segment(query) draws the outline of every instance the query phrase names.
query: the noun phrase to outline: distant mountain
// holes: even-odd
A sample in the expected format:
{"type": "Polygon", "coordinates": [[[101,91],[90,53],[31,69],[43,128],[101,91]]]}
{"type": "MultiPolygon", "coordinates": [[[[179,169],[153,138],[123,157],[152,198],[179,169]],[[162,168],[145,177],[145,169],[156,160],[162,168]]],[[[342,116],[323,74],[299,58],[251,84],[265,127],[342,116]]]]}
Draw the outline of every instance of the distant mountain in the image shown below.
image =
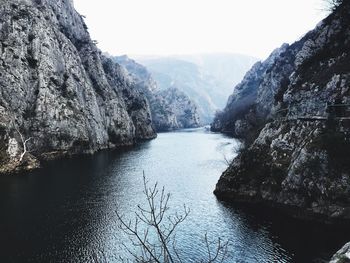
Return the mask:
{"type": "Polygon", "coordinates": [[[138,57],[137,60],[142,64],[146,66],[157,82],[160,89],[167,89],[171,87],[175,87],[185,92],[197,105],[201,120],[205,123],[210,123],[212,120],[216,111],[224,107],[227,98],[232,92],[235,85],[242,79],[244,75],[257,60],[257,59],[248,56],[231,54],[214,54],[202,55],[190,55],[167,57],[138,57]]]}
{"type": "Polygon", "coordinates": [[[146,95],[149,102],[152,116],[152,121],[157,131],[166,131],[183,128],[194,128],[200,126],[200,120],[195,103],[182,91],[174,87],[167,89],[159,89],[155,80],[145,67],[124,55],[125,56],[113,57],[112,59],[119,64],[122,65],[129,76],[130,80],[141,93],[146,95]]]}
{"type": "MultiPolygon", "coordinates": [[[[253,57],[245,55],[229,53],[216,53],[214,54],[206,54],[188,55],[178,56],[178,58],[187,61],[191,62],[197,65],[204,70],[205,74],[213,76],[220,84],[220,89],[223,93],[227,94],[231,94],[233,90],[235,85],[239,83],[248,70],[258,61],[258,58],[253,57]]],[[[224,107],[225,101],[220,101],[220,108],[224,107]]]]}

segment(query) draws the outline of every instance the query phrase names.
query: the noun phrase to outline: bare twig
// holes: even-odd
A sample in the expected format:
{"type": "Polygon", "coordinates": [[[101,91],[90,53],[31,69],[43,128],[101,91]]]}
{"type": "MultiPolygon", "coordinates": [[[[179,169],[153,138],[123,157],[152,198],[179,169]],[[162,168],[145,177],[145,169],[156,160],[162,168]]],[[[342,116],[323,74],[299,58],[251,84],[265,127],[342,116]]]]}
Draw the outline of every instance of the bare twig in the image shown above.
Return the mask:
{"type": "Polygon", "coordinates": [[[225,162],[226,165],[230,166],[231,162],[227,157],[225,154],[223,154],[223,158],[225,162]]]}
{"type": "MultiPolygon", "coordinates": [[[[146,200],[146,206],[138,205],[133,220],[127,220],[117,212],[117,217],[120,223],[119,227],[129,238],[134,249],[133,251],[132,247],[124,245],[124,249],[131,255],[135,262],[176,263],[186,262],[181,257],[181,252],[177,249],[176,240],[176,230],[180,224],[184,222],[191,211],[184,204],[182,213],[175,212],[174,214],[168,215],[169,209],[169,202],[171,195],[165,192],[164,186],[160,191],[157,182],[153,187],[149,187],[145,175],[143,174],[144,193],[146,200]]],[[[219,237],[218,242],[209,242],[205,233],[205,245],[207,249],[208,259],[201,261],[202,262],[212,263],[221,262],[226,258],[228,242],[224,243],[219,237]],[[215,250],[211,250],[214,245],[216,246],[215,250]]]]}
{"type": "Polygon", "coordinates": [[[33,138],[31,137],[27,139],[25,139],[23,135],[20,131],[19,129],[15,123],[16,122],[12,119],[11,118],[11,123],[14,128],[19,135],[21,139],[23,150],[23,151],[20,156],[19,162],[23,162],[22,161],[25,155],[28,151],[27,148],[27,143],[33,138]]]}
{"type": "Polygon", "coordinates": [[[344,0],[323,0],[325,3],[326,7],[326,11],[330,11],[331,12],[335,10],[338,6],[342,4],[344,0]]]}

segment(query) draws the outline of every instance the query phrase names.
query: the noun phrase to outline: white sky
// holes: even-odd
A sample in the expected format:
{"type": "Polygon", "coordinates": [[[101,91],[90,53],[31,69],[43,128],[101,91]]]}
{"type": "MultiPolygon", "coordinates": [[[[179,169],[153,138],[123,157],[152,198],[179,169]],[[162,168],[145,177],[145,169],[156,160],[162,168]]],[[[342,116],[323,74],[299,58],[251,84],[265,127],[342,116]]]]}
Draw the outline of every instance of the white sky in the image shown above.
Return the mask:
{"type": "Polygon", "coordinates": [[[327,14],[322,10],[323,0],[97,0],[74,0],[75,7],[81,14],[86,16],[86,20],[92,39],[97,40],[102,51],[115,55],[174,55],[196,53],[212,53],[225,52],[246,54],[262,58],[267,57],[273,50],[285,42],[292,43],[314,27],[327,14]]]}

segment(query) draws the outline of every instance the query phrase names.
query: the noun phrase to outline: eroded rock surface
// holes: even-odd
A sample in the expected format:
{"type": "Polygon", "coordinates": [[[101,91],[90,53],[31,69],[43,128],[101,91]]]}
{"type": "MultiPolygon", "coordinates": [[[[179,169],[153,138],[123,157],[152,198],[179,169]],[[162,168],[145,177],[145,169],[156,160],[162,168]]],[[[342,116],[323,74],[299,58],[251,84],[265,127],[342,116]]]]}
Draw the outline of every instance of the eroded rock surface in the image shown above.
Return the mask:
{"type": "Polygon", "coordinates": [[[350,2],[345,2],[333,13],[299,41],[289,46],[285,45],[276,51],[267,61],[256,64],[237,88],[229,100],[226,109],[217,118],[213,125],[214,130],[227,131],[244,139],[246,146],[221,177],[217,185],[215,192],[218,197],[236,202],[247,202],[262,203],[286,209],[298,217],[311,217],[326,221],[333,220],[350,219],[350,117],[349,113],[350,95],[350,2]]]}
{"type": "Polygon", "coordinates": [[[11,160],[18,160],[18,156],[23,149],[20,133],[26,139],[31,138],[27,145],[31,155],[40,158],[49,158],[67,154],[88,153],[107,148],[133,144],[138,139],[146,139],[155,137],[148,102],[144,97],[128,79],[120,66],[102,55],[90,37],[83,19],[75,10],[70,0],[2,0],[0,8],[0,87],[1,127],[0,136],[1,166],[5,167],[11,160]],[[18,143],[18,155],[8,152],[9,143],[11,150],[15,148],[13,139],[18,143]]]}

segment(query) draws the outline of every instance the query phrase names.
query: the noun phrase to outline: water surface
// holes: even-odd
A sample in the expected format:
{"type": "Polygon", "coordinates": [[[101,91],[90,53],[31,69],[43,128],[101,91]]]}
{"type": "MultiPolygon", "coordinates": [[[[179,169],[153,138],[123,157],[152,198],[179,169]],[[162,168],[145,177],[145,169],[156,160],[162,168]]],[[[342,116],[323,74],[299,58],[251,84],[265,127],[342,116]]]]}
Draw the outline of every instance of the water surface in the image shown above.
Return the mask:
{"type": "Polygon", "coordinates": [[[121,248],[122,243],[128,244],[126,239],[117,226],[115,210],[129,216],[135,209],[136,205],[144,202],[142,178],[143,170],[151,183],[157,182],[172,194],[170,206],[172,212],[178,210],[185,204],[191,209],[190,215],[178,232],[178,242],[186,262],[198,262],[205,254],[202,240],[205,233],[212,239],[219,237],[230,241],[228,262],[311,262],[316,259],[327,258],[349,238],[349,230],[296,221],[270,210],[236,207],[218,201],[212,193],[218,178],[227,165],[225,160],[233,157],[238,144],[235,140],[224,136],[199,129],[159,134],[158,138],[122,152],[110,151],[102,152],[92,156],[86,156],[51,162],[46,165],[44,169],[25,175],[0,178],[0,254],[1,262],[88,262],[92,251],[103,251],[109,262],[119,262],[119,256],[128,256],[121,248]]]}

